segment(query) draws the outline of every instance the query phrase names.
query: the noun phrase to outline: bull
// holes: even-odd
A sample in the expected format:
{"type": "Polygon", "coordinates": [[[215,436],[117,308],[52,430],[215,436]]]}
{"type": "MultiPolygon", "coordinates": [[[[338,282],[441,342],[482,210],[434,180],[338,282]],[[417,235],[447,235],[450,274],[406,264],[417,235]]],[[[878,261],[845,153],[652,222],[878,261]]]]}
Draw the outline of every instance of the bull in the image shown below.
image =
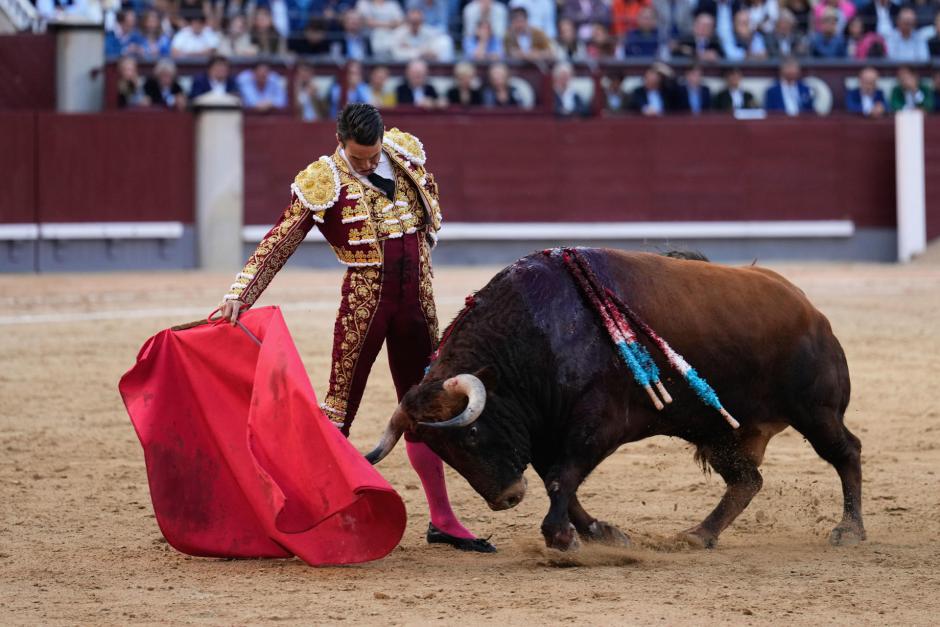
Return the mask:
{"type": "MultiPolygon", "coordinates": [[[[797,287],[773,271],[758,267],[726,267],[702,260],[602,249],[579,249],[601,282],[631,307],[696,368],[720,394],[724,404],[742,423],[735,429],[699,401],[677,376],[665,379],[675,401],[659,412],[629,376],[613,345],[557,255],[530,254],[502,270],[475,296],[475,306],[462,314],[421,382],[405,395],[391,417],[380,444],[367,456],[373,464],[381,460],[405,432],[424,442],[467,481],[494,511],[515,507],[526,493],[524,471],[530,463],[546,488],[551,504],[540,528],[548,547],[565,550],[577,545],[578,539],[618,544],[630,541],[619,529],[590,515],[578,500],[577,489],[598,464],[624,444],[657,435],[679,437],[696,446],[696,458],[722,476],[727,488],[716,507],[703,521],[680,535],[695,546],[711,548],[762,487],[760,467],[770,438],[792,425],[838,473],[843,490],[843,518],[828,536],[832,545],[853,544],[866,538],[861,513],[861,442],[843,425],[850,394],[850,379],[845,355],[828,322],[797,287]]],[[[651,349],[663,373],[668,365],[651,349]]]]}

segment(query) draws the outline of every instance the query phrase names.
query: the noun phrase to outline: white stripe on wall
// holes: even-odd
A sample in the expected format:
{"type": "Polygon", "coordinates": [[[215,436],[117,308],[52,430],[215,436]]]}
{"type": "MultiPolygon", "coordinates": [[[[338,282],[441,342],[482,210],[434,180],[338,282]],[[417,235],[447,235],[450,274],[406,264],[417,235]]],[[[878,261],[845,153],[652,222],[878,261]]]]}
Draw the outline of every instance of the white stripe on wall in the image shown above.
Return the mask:
{"type": "MultiPolygon", "coordinates": [[[[855,226],[852,220],[812,220],[808,221],[709,221],[663,222],[531,223],[510,222],[506,223],[468,223],[446,222],[441,231],[441,239],[453,241],[466,240],[484,241],[503,240],[589,240],[704,239],[797,238],[848,238],[855,234],[855,226]]],[[[271,227],[260,225],[242,227],[243,241],[253,243],[260,242],[271,227]]],[[[305,241],[325,241],[317,229],[312,229],[305,241]]]]}
{"type": "Polygon", "coordinates": [[[182,222],[93,222],[85,223],[0,224],[0,241],[19,240],[86,240],[109,239],[179,239],[183,235],[184,227],[182,222]]]}

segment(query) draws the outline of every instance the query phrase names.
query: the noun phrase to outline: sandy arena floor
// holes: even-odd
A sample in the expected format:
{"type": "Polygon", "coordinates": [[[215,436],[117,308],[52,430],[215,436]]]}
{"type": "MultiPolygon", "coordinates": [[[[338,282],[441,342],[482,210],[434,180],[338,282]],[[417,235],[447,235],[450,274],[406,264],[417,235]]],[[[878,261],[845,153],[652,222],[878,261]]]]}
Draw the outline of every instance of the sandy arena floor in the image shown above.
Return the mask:
{"type": "MultiPolygon", "coordinates": [[[[148,336],[168,326],[200,317],[209,311],[232,277],[192,273],[0,277],[0,624],[255,623],[405,624],[409,623],[584,624],[936,624],[940,615],[940,411],[936,387],[940,366],[940,263],[920,263],[909,266],[785,266],[778,269],[804,289],[829,317],[846,350],[853,378],[853,397],[846,421],[864,444],[864,504],[869,540],[856,548],[831,548],[825,538],[842,511],[837,474],[791,429],[778,436],[767,450],[764,490],[711,552],[677,548],[669,535],[698,521],[715,505],[724,487],[719,477],[703,477],[685,443],[659,438],[625,446],[601,466],[579,493],[588,510],[633,534],[635,549],[591,550],[562,558],[543,549],[538,527],[548,505],[542,489],[535,488],[517,509],[495,513],[454,473],[449,474],[452,497],[465,522],[501,548],[497,555],[464,554],[423,543],[427,517],[422,492],[401,447],[380,468],[403,496],[411,518],[402,545],[384,560],[356,567],[312,568],[297,560],[232,561],[192,558],[176,553],[163,541],[152,514],[142,452],[118,394],[116,383],[148,336]]],[[[340,272],[287,271],[278,277],[260,304],[280,303],[316,389],[324,394],[340,272]]],[[[374,443],[393,407],[394,394],[384,357],[379,357],[352,440],[362,450],[374,443]]],[[[482,286],[496,269],[438,269],[436,283],[441,319],[449,321],[470,289],[482,286]]],[[[541,485],[530,469],[530,486],[541,485]]]]}

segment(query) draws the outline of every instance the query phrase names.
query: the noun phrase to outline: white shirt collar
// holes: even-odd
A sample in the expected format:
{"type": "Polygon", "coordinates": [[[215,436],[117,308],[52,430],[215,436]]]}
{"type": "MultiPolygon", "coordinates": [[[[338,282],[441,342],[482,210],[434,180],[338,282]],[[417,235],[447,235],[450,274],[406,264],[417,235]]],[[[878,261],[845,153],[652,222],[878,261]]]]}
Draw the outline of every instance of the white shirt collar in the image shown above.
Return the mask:
{"type": "MultiPolygon", "coordinates": [[[[390,160],[387,155],[383,146],[380,157],[379,163],[376,169],[375,173],[384,178],[395,181],[394,172],[390,160]]],[[[349,167],[349,172],[359,181],[363,184],[377,191],[381,191],[369,182],[367,177],[362,175],[353,168],[345,154],[345,152],[341,146],[338,151],[340,155],[349,167]]]]}

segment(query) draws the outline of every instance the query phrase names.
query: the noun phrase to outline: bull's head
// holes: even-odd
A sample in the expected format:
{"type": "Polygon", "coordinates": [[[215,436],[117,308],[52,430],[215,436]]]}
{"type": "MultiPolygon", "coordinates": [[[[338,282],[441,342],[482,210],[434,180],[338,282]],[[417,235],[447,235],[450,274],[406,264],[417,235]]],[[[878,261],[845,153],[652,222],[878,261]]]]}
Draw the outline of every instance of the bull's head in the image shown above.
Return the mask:
{"type": "Polygon", "coordinates": [[[496,421],[486,419],[495,413],[492,409],[483,414],[487,403],[487,388],[481,378],[473,374],[460,374],[444,380],[425,380],[407,393],[394,413],[378,446],[365,457],[374,465],[388,454],[406,431],[423,442],[466,479],[494,510],[508,509],[518,504],[525,495],[526,484],[523,475],[527,460],[519,458],[519,447],[507,441],[506,432],[497,429],[496,421]]]}

